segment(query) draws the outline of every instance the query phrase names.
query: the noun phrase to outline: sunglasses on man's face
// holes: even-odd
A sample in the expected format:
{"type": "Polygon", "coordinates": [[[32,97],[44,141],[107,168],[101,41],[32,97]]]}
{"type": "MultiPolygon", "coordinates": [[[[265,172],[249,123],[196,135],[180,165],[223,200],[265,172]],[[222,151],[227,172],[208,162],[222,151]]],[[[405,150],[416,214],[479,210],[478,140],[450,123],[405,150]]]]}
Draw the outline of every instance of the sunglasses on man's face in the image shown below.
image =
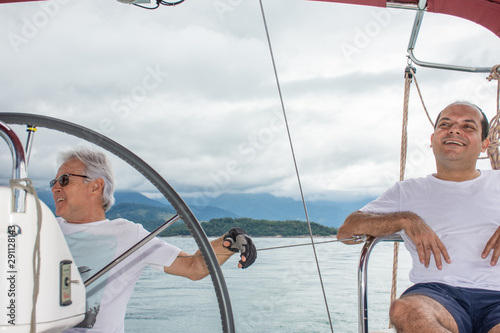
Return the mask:
{"type": "Polygon", "coordinates": [[[72,174],[71,174],[67,173],[69,174],[64,174],[55,179],[54,179],[49,182],[50,188],[51,188],[57,183],[55,182],[59,182],[60,186],[63,187],[69,184],[69,178],[70,176],[74,176],[86,178],[88,179],[89,177],[84,175],[72,174]]]}

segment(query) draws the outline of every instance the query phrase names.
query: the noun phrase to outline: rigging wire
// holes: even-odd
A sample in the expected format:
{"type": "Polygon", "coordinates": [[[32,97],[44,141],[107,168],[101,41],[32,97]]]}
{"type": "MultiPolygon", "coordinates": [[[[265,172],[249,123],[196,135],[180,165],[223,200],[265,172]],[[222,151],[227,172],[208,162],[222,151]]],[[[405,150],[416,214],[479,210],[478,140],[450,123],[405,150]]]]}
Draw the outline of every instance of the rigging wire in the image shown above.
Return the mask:
{"type": "MultiPolygon", "coordinates": [[[[343,242],[347,241],[354,242],[353,244],[358,243],[364,243],[369,237],[365,235],[356,235],[350,238],[340,239],[336,239],[324,241],[316,242],[314,243],[315,245],[329,243],[339,242],[343,242]]],[[[309,242],[307,243],[303,243],[293,244],[278,246],[263,248],[256,249],[257,252],[261,251],[272,250],[287,248],[303,246],[311,245],[314,244],[309,242]]],[[[184,255],[182,256],[180,255],[177,257],[184,258],[203,256],[201,255],[184,255]]],[[[234,254],[224,254],[216,253],[216,256],[230,256],[234,254]]]]}
{"type": "Polygon", "coordinates": [[[261,251],[278,249],[294,247],[310,245],[314,245],[321,244],[339,242],[349,241],[358,243],[364,242],[368,239],[366,235],[356,235],[354,236],[349,238],[343,239],[337,239],[325,241],[316,242],[312,243],[303,243],[287,245],[279,246],[264,248],[257,249],[257,251],[261,251]]]}
{"type": "Polygon", "coordinates": [[[286,128],[293,161],[298,184],[306,218],[310,234],[311,243],[317,268],[321,287],[326,308],[330,327],[332,333],[334,332],[327,299],[322,277],[318,259],[314,241],[310,222],[301,182],[293,145],[291,134],[287,118],[277,70],[273,52],[266,18],[262,0],[259,0],[266,35],[271,58],[275,77],[282,111],[286,128]]]}

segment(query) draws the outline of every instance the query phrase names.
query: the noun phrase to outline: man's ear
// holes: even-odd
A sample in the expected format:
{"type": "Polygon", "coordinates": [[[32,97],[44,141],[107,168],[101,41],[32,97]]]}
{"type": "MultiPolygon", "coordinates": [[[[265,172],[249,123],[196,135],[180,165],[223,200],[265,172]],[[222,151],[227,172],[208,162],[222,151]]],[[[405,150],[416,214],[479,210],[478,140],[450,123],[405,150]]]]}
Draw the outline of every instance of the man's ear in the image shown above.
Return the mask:
{"type": "Polygon", "coordinates": [[[487,137],[486,139],[482,141],[482,152],[484,153],[489,146],[490,142],[490,141],[487,137]]]}
{"type": "Polygon", "coordinates": [[[92,186],[92,192],[101,193],[104,187],[104,180],[101,178],[99,178],[95,180],[93,185],[92,186]]]}

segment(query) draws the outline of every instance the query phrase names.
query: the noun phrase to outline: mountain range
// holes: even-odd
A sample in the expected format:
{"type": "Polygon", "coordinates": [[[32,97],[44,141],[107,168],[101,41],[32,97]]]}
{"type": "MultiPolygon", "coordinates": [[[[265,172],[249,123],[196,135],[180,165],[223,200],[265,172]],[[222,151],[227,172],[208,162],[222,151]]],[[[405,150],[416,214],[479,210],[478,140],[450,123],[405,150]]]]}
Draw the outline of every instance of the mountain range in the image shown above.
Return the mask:
{"type": "MultiPolygon", "coordinates": [[[[208,221],[212,219],[228,217],[237,218],[241,217],[279,221],[288,221],[293,220],[306,221],[303,203],[291,198],[276,197],[270,194],[223,194],[214,198],[206,198],[200,206],[200,198],[188,198],[184,199],[199,221],[208,221]]],[[[107,214],[111,218],[123,216],[131,220],[150,218],[161,220],[176,212],[165,198],[158,200],[152,199],[138,192],[118,191],[115,194],[115,204],[107,214]]],[[[308,213],[310,221],[330,227],[338,228],[350,213],[362,207],[374,198],[369,198],[364,200],[352,202],[312,201],[306,203],[308,213]]],[[[55,210],[51,191],[38,191],[39,198],[54,212],[55,210]]]]}

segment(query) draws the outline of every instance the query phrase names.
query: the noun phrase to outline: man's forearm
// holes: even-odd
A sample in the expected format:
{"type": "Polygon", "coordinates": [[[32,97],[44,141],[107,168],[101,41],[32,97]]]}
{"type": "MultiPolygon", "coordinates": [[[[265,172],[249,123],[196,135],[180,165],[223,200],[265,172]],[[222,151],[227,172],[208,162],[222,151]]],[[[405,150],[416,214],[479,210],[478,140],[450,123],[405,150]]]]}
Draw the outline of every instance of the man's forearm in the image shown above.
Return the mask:
{"type": "MultiPolygon", "coordinates": [[[[223,264],[235,253],[229,250],[223,246],[223,236],[220,237],[210,242],[218,261],[219,265],[223,264]]],[[[208,276],[209,272],[204,259],[202,255],[200,250],[198,250],[193,257],[195,258],[196,262],[194,265],[196,273],[200,276],[208,276]]]]}
{"type": "Polygon", "coordinates": [[[227,248],[223,246],[223,241],[224,236],[222,236],[218,238],[212,241],[211,240],[211,245],[217,257],[219,264],[220,265],[224,264],[235,252],[231,251],[227,248]]]}
{"type": "MultiPolygon", "coordinates": [[[[431,255],[434,255],[437,269],[442,269],[442,258],[446,263],[450,264],[451,260],[446,248],[435,232],[415,213],[407,212],[400,212],[384,214],[371,214],[358,211],[349,215],[344,223],[339,229],[337,239],[344,239],[363,234],[375,237],[389,235],[397,232],[401,230],[405,230],[406,235],[411,239],[418,253],[420,262],[426,266],[424,267],[429,267],[431,255]]],[[[352,244],[355,242],[349,241],[345,241],[346,244],[352,244]]]]}
{"type": "MultiPolygon", "coordinates": [[[[199,248],[193,256],[183,251],[179,255],[172,265],[164,268],[164,271],[169,274],[177,275],[186,277],[192,280],[199,280],[209,275],[209,271],[205,261],[199,248]]],[[[211,242],[212,247],[220,265],[227,261],[234,253],[223,246],[223,237],[219,237],[211,242]]]]}
{"type": "Polygon", "coordinates": [[[345,239],[353,237],[355,235],[363,235],[363,234],[375,237],[389,235],[397,232],[405,228],[405,226],[413,220],[420,219],[416,214],[409,212],[401,212],[382,214],[374,214],[357,211],[349,215],[341,227],[339,228],[337,236],[338,239],[345,239]]]}

